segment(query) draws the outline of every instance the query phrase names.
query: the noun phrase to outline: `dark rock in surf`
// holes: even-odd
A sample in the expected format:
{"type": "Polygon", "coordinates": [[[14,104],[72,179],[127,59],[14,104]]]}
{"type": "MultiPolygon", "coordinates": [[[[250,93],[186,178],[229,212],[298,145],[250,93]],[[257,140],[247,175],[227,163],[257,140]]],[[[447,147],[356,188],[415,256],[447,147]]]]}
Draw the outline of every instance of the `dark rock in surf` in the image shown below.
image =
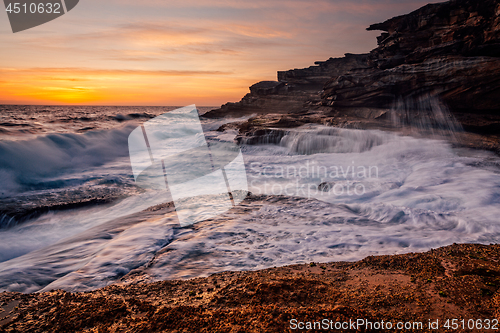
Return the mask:
{"type": "Polygon", "coordinates": [[[333,184],[326,182],[324,182],[318,185],[318,190],[324,192],[328,192],[333,188],[333,184]]]}

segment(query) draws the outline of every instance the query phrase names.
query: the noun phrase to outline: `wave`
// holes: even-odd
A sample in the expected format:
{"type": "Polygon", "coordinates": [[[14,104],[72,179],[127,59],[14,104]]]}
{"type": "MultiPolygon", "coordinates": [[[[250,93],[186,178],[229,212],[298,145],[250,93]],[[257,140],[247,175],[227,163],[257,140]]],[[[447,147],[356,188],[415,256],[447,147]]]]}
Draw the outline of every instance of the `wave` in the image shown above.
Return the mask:
{"type": "Polygon", "coordinates": [[[128,135],[136,126],[131,124],[118,129],[90,131],[83,134],[51,134],[24,141],[0,141],[0,189],[0,197],[6,196],[28,190],[44,188],[57,187],[61,185],[58,178],[65,173],[78,171],[82,172],[94,167],[103,165],[119,158],[128,157],[128,135]]]}

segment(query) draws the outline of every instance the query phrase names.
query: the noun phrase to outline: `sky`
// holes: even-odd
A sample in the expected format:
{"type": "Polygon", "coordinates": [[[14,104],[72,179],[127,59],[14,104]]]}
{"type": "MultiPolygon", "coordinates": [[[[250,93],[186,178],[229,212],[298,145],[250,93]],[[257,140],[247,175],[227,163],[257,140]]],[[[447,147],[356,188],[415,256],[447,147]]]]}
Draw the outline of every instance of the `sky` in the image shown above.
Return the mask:
{"type": "Polygon", "coordinates": [[[79,4],[71,11],[55,20],[34,28],[13,34],[5,11],[0,12],[0,104],[60,105],[65,104],[90,105],[184,105],[215,106],[240,100],[249,90],[251,84],[264,80],[276,80],[276,71],[312,66],[315,61],[326,60],[331,57],[341,57],[346,53],[365,53],[376,47],[376,38],[381,32],[365,31],[369,25],[418,9],[430,1],[385,0],[140,0],[80,0],[79,4]]]}

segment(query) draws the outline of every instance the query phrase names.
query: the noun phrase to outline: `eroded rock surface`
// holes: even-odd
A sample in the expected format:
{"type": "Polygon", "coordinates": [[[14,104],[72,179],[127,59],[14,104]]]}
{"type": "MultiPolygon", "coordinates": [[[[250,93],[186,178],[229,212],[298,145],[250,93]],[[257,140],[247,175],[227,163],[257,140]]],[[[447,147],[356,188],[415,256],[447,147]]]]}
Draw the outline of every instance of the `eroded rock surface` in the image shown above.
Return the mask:
{"type": "Polygon", "coordinates": [[[225,104],[219,109],[208,112],[205,117],[238,116],[256,114],[254,118],[240,128],[241,135],[253,135],[250,130],[274,127],[278,123],[288,123],[294,126],[308,122],[364,128],[389,128],[388,115],[402,99],[411,112],[418,113],[419,101],[424,95],[444,103],[466,132],[470,140],[464,145],[500,151],[500,0],[453,0],[448,2],[427,5],[409,14],[396,17],[382,23],[371,25],[367,30],[383,30],[378,40],[379,46],[368,54],[348,54],[343,58],[330,59],[305,69],[295,69],[278,73],[278,81],[263,81],[252,86],[249,93],[239,102],[225,104]]]}

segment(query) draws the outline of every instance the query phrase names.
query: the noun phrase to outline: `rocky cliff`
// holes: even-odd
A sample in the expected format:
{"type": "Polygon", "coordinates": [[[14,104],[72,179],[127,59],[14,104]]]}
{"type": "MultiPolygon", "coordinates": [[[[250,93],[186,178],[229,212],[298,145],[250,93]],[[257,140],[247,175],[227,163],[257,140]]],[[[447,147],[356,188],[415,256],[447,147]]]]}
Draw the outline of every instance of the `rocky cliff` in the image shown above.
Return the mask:
{"type": "Polygon", "coordinates": [[[455,0],[444,3],[427,5],[407,15],[400,16],[379,24],[371,25],[367,30],[380,30],[384,31],[378,39],[379,46],[370,53],[368,62],[371,68],[364,71],[350,71],[336,77],[332,77],[325,85],[321,100],[323,105],[341,107],[366,106],[384,108],[392,107],[395,98],[429,94],[440,97],[444,101],[455,111],[464,111],[479,112],[500,110],[500,2],[496,0],[455,0]]]}
{"type": "MultiPolygon", "coordinates": [[[[257,114],[264,118],[273,113],[271,124],[278,122],[285,117],[289,120],[284,123],[293,123],[290,119],[295,119],[297,125],[311,121],[336,124],[344,122],[346,118],[371,122],[376,119],[383,120],[385,114],[396,106],[398,100],[412,101],[427,96],[443,101],[467,130],[481,134],[496,135],[500,134],[500,0],[453,0],[448,2],[427,5],[409,14],[390,19],[382,23],[372,25],[367,29],[384,31],[378,39],[378,47],[367,54],[348,54],[343,58],[330,59],[307,68],[278,72],[278,81],[261,82],[251,87],[250,92],[239,103],[229,103],[206,114],[207,117],[218,117],[230,115],[257,114]]],[[[406,103],[417,107],[418,103],[406,103]]]]}
{"type": "Polygon", "coordinates": [[[263,81],[255,84],[250,87],[250,93],[244,96],[240,102],[223,104],[220,109],[217,109],[205,114],[206,117],[220,117],[258,113],[293,114],[305,112],[311,104],[321,104],[321,92],[325,84],[333,77],[335,77],[354,69],[367,69],[369,65],[368,62],[368,54],[346,54],[345,58],[331,58],[325,61],[317,61],[314,66],[302,69],[296,69],[278,72],[278,81],[263,81]]]}

